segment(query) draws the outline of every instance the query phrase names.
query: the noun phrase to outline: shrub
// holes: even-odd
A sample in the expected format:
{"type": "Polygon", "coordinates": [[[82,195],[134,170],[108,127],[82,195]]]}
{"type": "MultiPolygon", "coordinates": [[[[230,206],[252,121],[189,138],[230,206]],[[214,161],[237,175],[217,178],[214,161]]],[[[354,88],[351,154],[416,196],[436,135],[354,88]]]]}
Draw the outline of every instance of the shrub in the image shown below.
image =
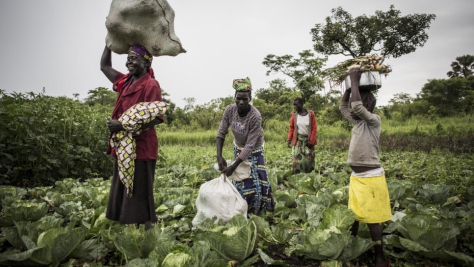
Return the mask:
{"type": "Polygon", "coordinates": [[[105,154],[108,144],[108,133],[105,123],[111,112],[110,108],[99,105],[91,106],[66,97],[53,97],[42,94],[29,93],[25,94],[15,93],[8,95],[0,90],[0,121],[2,128],[0,135],[0,184],[7,184],[31,186],[52,184],[57,180],[68,177],[79,178],[87,178],[97,176],[106,177],[111,174],[112,166],[112,160],[105,154]]]}

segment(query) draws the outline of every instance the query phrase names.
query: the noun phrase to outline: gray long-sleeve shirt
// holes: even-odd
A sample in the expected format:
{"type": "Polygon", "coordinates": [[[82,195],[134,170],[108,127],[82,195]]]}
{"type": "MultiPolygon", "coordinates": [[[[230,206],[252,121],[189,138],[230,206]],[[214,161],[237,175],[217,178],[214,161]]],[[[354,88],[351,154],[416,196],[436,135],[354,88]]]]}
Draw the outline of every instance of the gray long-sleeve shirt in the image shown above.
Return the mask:
{"type": "Polygon", "coordinates": [[[253,149],[263,145],[264,141],[263,130],[261,124],[262,120],[260,112],[254,107],[252,105],[250,110],[246,116],[240,117],[238,113],[238,108],[236,104],[230,104],[226,109],[223,114],[218,130],[217,137],[225,139],[228,132],[228,127],[231,127],[236,145],[243,148],[243,149],[238,157],[244,161],[246,161],[253,149]]]}
{"type": "Polygon", "coordinates": [[[354,101],[352,104],[352,109],[362,120],[354,120],[350,115],[350,111],[349,102],[341,102],[339,108],[343,116],[354,125],[353,128],[349,147],[348,160],[348,165],[354,166],[380,167],[379,156],[379,140],[381,129],[381,118],[376,114],[369,112],[363,105],[362,101],[354,101]]]}

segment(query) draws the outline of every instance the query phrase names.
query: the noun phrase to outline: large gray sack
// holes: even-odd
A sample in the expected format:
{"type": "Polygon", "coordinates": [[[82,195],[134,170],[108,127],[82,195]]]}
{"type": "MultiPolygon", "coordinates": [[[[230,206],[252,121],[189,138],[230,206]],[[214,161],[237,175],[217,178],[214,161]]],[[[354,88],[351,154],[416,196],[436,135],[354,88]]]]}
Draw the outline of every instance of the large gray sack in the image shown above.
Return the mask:
{"type": "Polygon", "coordinates": [[[106,20],[106,27],[108,31],[106,38],[106,45],[114,52],[118,54],[126,54],[131,46],[136,45],[143,45],[154,56],[160,56],[164,55],[173,56],[186,52],[174,31],[174,20],[175,14],[173,10],[166,0],[112,0],[110,10],[106,20]]]}

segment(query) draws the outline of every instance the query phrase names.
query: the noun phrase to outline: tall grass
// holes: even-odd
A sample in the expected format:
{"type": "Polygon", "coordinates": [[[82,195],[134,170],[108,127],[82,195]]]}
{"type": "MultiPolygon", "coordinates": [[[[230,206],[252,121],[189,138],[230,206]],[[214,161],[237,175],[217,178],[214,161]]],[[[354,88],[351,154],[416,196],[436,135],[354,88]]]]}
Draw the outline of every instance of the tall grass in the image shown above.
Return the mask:
{"type": "Polygon", "coordinates": [[[216,135],[217,131],[198,131],[198,130],[190,132],[185,131],[181,130],[175,131],[170,131],[166,130],[164,125],[160,125],[157,129],[157,133],[160,145],[207,145],[216,143],[216,135]]]}
{"type": "Polygon", "coordinates": [[[470,131],[474,131],[474,119],[472,115],[463,115],[465,116],[447,117],[441,118],[426,116],[418,116],[412,117],[406,120],[392,120],[382,119],[382,128],[385,134],[389,134],[404,133],[416,131],[427,134],[436,132],[439,133],[449,133],[451,134],[466,133],[470,131]]]}
{"type": "MultiPolygon", "coordinates": [[[[472,116],[463,116],[444,118],[434,118],[418,116],[402,121],[382,118],[382,130],[380,144],[382,150],[403,150],[414,151],[419,150],[428,152],[434,149],[447,149],[453,152],[470,152],[474,151],[474,125],[472,116]]],[[[164,126],[158,127],[158,134],[161,145],[215,145],[216,139],[217,129],[208,131],[170,131],[164,126]]],[[[348,149],[351,134],[350,127],[343,122],[339,122],[333,125],[318,124],[318,146],[330,149],[348,149]]],[[[264,131],[265,143],[286,144],[289,124],[285,121],[270,120],[266,125],[264,131]]],[[[231,147],[233,136],[230,130],[225,145],[231,147]]]]}

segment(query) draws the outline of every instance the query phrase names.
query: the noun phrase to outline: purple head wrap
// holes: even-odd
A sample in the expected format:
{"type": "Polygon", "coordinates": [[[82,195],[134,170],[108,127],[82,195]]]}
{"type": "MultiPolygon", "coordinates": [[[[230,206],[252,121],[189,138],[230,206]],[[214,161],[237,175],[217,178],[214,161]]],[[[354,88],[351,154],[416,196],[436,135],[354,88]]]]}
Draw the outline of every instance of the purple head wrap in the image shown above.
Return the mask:
{"type": "Polygon", "coordinates": [[[131,47],[130,47],[128,51],[129,53],[131,52],[135,54],[145,60],[151,63],[153,59],[153,56],[148,51],[145,47],[139,45],[135,45],[131,47]]]}

